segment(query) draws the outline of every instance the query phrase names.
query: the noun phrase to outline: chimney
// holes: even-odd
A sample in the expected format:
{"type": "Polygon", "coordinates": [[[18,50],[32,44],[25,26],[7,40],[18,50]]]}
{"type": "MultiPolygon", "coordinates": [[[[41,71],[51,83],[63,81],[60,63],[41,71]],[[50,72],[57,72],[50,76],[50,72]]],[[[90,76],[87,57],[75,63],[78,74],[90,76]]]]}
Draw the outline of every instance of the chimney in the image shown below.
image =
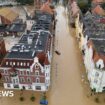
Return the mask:
{"type": "Polygon", "coordinates": [[[32,38],[28,36],[27,40],[28,42],[28,44],[32,44],[33,39],[32,38]]]}

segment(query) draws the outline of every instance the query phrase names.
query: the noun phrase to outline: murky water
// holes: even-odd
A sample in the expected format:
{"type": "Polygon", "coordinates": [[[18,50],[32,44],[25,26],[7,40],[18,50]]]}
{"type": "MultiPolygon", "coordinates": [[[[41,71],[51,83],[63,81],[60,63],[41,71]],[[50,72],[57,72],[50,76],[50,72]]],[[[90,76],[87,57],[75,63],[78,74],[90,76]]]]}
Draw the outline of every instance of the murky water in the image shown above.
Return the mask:
{"type": "Polygon", "coordinates": [[[53,62],[52,79],[52,85],[51,90],[49,94],[49,105],[94,105],[98,104],[95,102],[94,103],[94,98],[101,96],[101,99],[99,103],[104,104],[105,104],[104,99],[103,97],[102,99],[102,95],[99,95],[90,96],[90,91],[88,81],[84,78],[86,77],[85,70],[80,52],[78,48],[78,44],[75,38],[75,34],[73,29],[69,30],[68,25],[67,16],[65,12],[65,9],[61,6],[57,8],[57,14],[58,12],[57,20],[58,18],[56,33],[56,43],[55,41],[56,48],[58,48],[61,53],[61,56],[54,54],[53,62]]]}

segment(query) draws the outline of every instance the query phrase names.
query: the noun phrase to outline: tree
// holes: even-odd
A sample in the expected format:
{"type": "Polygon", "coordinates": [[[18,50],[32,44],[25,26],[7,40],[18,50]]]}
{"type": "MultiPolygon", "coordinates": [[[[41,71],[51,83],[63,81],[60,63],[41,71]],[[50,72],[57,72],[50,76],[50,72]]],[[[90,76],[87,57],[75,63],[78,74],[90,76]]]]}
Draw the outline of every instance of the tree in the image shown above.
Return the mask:
{"type": "Polygon", "coordinates": [[[91,0],[77,0],[78,5],[83,13],[85,13],[90,9],[91,5],[91,0]]]}
{"type": "Polygon", "coordinates": [[[30,99],[31,101],[35,101],[35,96],[31,96],[30,99]]]}
{"type": "Polygon", "coordinates": [[[63,3],[64,7],[68,7],[67,6],[69,0],[63,0],[63,3]]]}
{"type": "Polygon", "coordinates": [[[24,101],[24,97],[21,96],[19,99],[21,100],[19,101],[24,101]]]}
{"type": "Polygon", "coordinates": [[[15,0],[18,2],[23,5],[28,4],[33,4],[34,0],[15,0]]]}

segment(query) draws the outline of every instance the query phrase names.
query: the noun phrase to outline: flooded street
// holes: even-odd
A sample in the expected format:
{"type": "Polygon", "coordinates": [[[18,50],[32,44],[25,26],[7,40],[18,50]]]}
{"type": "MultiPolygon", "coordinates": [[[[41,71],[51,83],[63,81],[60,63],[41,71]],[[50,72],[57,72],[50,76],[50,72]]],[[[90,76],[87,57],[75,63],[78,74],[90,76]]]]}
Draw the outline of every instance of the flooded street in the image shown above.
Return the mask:
{"type": "MultiPolygon", "coordinates": [[[[57,25],[55,43],[56,48],[61,52],[61,56],[54,54],[53,62],[52,77],[52,83],[51,90],[49,94],[49,105],[95,105],[98,103],[94,102],[94,98],[98,96],[94,95],[96,96],[93,96],[93,99],[91,98],[89,88],[88,82],[85,80],[84,84],[81,80],[81,76],[84,74],[85,76],[85,69],[82,62],[82,58],[80,54],[80,52],[78,48],[78,44],[76,40],[75,39],[75,34],[74,32],[70,30],[70,33],[69,31],[67,18],[64,8],[61,6],[57,8],[57,25]]],[[[100,104],[104,104],[104,101],[103,103],[100,104]]]]}

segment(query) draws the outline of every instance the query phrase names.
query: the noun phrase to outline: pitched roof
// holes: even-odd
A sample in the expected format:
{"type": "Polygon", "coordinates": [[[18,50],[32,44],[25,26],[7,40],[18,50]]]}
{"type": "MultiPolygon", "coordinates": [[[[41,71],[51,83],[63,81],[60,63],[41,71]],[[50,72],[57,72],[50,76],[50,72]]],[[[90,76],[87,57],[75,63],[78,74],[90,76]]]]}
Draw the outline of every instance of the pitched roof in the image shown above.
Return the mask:
{"type": "Polygon", "coordinates": [[[93,3],[99,3],[104,2],[104,0],[92,0],[93,3]]]}
{"type": "Polygon", "coordinates": [[[48,59],[48,57],[46,57],[44,63],[45,65],[49,65],[50,63],[48,59]]]}
{"type": "Polygon", "coordinates": [[[92,12],[99,15],[105,15],[105,12],[100,5],[98,5],[94,8],[93,8],[92,12]]]}
{"type": "Polygon", "coordinates": [[[48,13],[53,14],[54,10],[50,8],[49,3],[50,2],[45,2],[47,3],[44,3],[40,9],[41,10],[48,13]]]}
{"type": "Polygon", "coordinates": [[[12,22],[13,21],[19,16],[18,14],[13,11],[9,8],[3,8],[1,9],[0,10],[0,15],[4,17],[8,20],[12,22]]]}
{"type": "Polygon", "coordinates": [[[72,15],[74,16],[77,15],[78,11],[79,13],[79,8],[76,2],[77,1],[73,1],[71,4],[71,9],[73,13],[72,15]]]}

